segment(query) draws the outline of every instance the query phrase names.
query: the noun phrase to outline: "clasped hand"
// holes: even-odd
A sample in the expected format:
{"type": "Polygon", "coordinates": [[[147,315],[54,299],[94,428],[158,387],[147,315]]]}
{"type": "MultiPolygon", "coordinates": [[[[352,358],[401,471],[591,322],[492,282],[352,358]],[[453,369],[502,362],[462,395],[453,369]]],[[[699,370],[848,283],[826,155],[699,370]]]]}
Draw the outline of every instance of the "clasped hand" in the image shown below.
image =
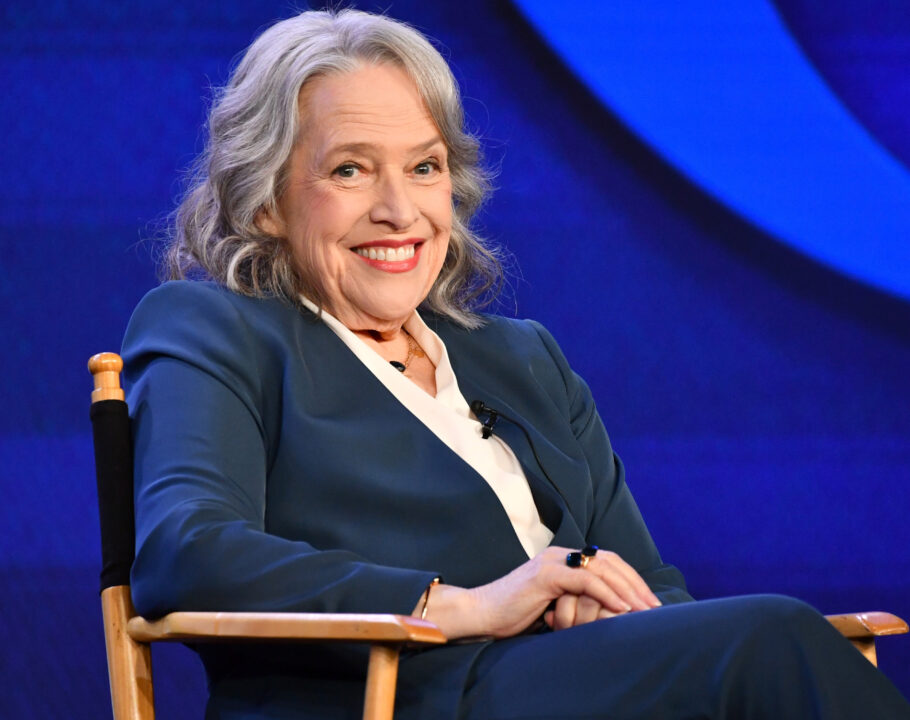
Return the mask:
{"type": "Polygon", "coordinates": [[[635,569],[614,552],[599,550],[585,568],[568,567],[565,559],[571,548],[550,547],[505,576],[485,585],[469,589],[441,585],[435,592],[426,618],[436,623],[450,639],[474,636],[505,638],[521,633],[541,618],[555,631],[624,613],[659,607],[661,603],[635,569]]]}

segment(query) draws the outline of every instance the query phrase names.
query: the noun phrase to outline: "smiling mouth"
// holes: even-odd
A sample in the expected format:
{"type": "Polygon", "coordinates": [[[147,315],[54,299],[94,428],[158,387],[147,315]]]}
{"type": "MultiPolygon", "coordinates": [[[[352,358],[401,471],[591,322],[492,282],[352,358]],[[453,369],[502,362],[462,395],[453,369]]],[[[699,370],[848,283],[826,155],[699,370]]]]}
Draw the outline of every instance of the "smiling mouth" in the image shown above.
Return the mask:
{"type": "Polygon", "coordinates": [[[363,257],[372,260],[376,260],[386,262],[398,262],[410,260],[415,256],[416,247],[413,243],[395,248],[379,246],[361,247],[353,248],[354,252],[363,257]]]}

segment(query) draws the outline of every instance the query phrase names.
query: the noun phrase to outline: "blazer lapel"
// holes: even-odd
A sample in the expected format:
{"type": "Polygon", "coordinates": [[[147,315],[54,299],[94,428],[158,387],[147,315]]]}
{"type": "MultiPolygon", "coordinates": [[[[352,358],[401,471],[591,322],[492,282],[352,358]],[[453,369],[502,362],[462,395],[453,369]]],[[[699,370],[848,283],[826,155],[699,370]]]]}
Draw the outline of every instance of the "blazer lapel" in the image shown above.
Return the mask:
{"type": "MultiPolygon", "coordinates": [[[[307,331],[307,342],[321,360],[319,367],[313,368],[314,383],[305,401],[311,406],[309,414],[327,417],[345,417],[352,402],[364,410],[358,417],[365,428],[349,425],[348,429],[354,438],[362,434],[360,442],[369,442],[369,438],[382,432],[379,425],[368,414],[370,408],[383,417],[387,426],[407,429],[405,435],[421,439],[414,441],[414,448],[425,448],[425,454],[433,458],[431,473],[424,464],[417,465],[400,482],[407,484],[418,476],[425,492],[435,497],[445,497],[461,489],[474,499],[469,519],[461,518],[457,526],[447,527],[444,518],[438,518],[437,531],[444,534],[464,533],[464,522],[486,529],[481,533],[498,547],[495,572],[498,576],[506,573],[525,560],[527,556],[501,503],[489,483],[402,404],[395,396],[349,349],[331,328],[320,321],[307,331]],[[357,398],[350,398],[350,388],[356,388],[357,398]]],[[[453,569],[462,563],[472,565],[485,553],[479,548],[465,549],[446,566],[439,566],[446,578],[467,583],[479,583],[483,576],[473,577],[467,568],[453,569]]],[[[384,481],[391,491],[398,480],[389,478],[384,481]]],[[[400,456],[402,447],[386,450],[400,456]]],[[[381,459],[382,448],[373,450],[373,455],[381,459]]],[[[387,462],[378,462],[381,468],[393,462],[390,457],[387,462]]],[[[495,558],[486,558],[480,563],[493,562],[495,558]]]]}
{"type": "Polygon", "coordinates": [[[540,433],[533,422],[526,418],[496,391],[494,378],[479,378],[462,363],[458,363],[449,353],[462,394],[469,403],[480,399],[484,404],[509,417],[512,421],[500,417],[493,432],[510,446],[523,468],[542,521],[555,535],[551,544],[572,547],[584,545],[584,533],[567,497],[558,483],[559,474],[565,463],[565,455],[540,433]],[[524,436],[523,427],[529,437],[524,436]]]}

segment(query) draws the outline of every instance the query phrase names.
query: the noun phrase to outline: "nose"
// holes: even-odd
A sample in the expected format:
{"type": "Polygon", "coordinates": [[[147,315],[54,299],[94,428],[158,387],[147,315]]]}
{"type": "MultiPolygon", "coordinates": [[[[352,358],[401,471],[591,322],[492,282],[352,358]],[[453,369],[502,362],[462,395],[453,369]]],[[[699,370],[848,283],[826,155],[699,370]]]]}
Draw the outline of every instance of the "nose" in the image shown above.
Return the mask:
{"type": "Polygon", "coordinates": [[[409,186],[407,178],[386,175],[378,182],[375,190],[376,194],[375,200],[370,211],[371,222],[387,224],[397,231],[405,230],[410,227],[418,220],[419,210],[411,194],[414,190],[409,186]]]}

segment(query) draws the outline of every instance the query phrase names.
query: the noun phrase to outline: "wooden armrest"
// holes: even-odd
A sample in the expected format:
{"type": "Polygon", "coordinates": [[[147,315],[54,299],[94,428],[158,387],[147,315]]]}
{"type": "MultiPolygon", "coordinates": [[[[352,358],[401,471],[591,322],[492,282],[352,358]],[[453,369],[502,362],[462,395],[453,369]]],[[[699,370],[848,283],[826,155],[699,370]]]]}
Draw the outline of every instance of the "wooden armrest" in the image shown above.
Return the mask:
{"type": "Polygon", "coordinates": [[[273,640],[374,642],[443,644],[447,640],[440,630],[430,622],[407,616],[384,614],[269,613],[265,612],[174,612],[152,622],[137,616],[128,620],[127,631],[130,637],[141,642],[171,640],[200,642],[245,639],[273,640]]]}
{"type": "Polygon", "coordinates": [[[847,638],[870,638],[876,636],[882,636],[908,633],[908,624],[902,619],[892,614],[884,612],[867,612],[863,613],[831,615],[826,616],[827,620],[842,634],[847,638]]]}
{"type": "MultiPolygon", "coordinates": [[[[221,639],[304,640],[316,641],[327,640],[358,642],[406,642],[440,644],[447,642],[445,636],[431,623],[408,616],[385,614],[263,613],[259,612],[174,612],[152,622],[138,616],[129,619],[127,633],[135,640],[143,642],[173,640],[217,641],[221,639]]],[[[908,623],[893,614],[882,612],[867,612],[825,616],[833,626],[847,638],[859,638],[908,633],[908,623]]]]}

